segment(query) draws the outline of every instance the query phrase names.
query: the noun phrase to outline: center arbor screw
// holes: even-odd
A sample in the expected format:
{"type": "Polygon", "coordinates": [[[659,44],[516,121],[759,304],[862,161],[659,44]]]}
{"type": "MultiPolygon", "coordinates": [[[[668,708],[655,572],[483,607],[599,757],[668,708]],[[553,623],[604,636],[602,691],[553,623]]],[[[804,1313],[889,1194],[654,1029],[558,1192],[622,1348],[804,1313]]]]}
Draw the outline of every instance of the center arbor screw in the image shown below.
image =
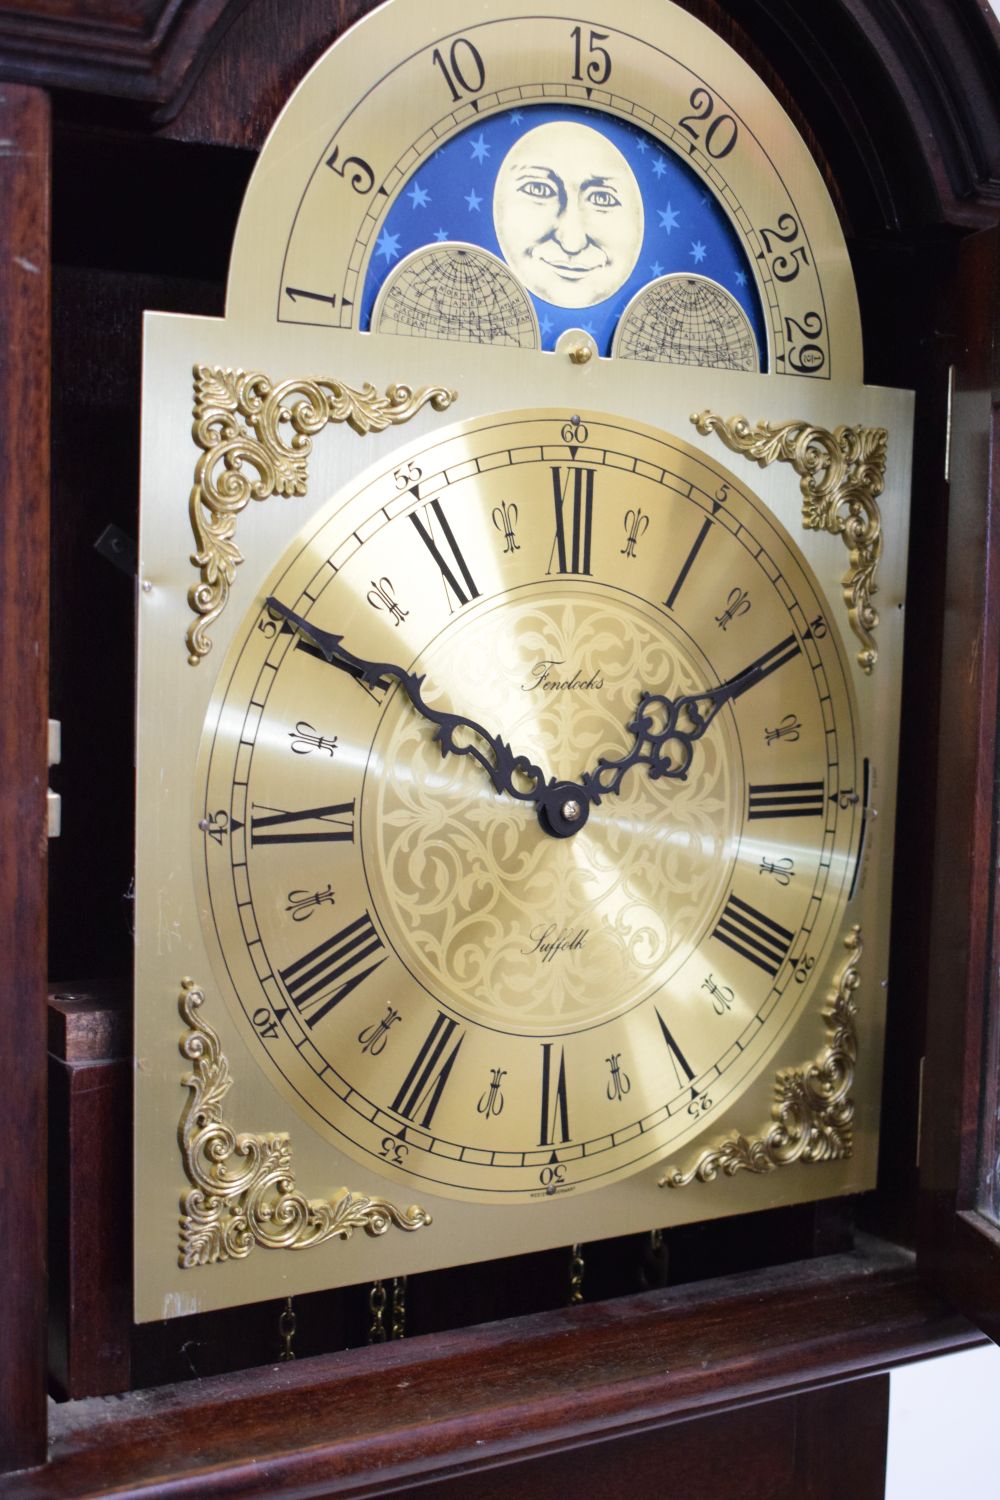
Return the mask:
{"type": "Polygon", "coordinates": [[[567,822],[575,822],[579,820],[582,814],[582,805],[575,799],[570,799],[563,803],[561,809],[562,815],[567,822]]]}

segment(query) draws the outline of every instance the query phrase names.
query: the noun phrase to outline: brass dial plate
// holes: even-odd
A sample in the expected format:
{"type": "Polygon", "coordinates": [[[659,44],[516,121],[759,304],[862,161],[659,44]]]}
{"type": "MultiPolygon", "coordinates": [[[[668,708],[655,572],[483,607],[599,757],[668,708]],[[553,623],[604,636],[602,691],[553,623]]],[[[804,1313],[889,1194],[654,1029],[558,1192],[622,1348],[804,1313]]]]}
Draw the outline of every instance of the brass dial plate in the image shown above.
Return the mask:
{"type": "Polygon", "coordinates": [[[794,544],[744,486],[685,443],[623,419],[563,410],[487,417],[405,446],[348,496],[338,496],[287,550],[238,631],[208,716],[202,746],[195,853],[208,941],[235,1018],[262,1066],[326,1136],[380,1171],[443,1194],[499,1202],[578,1191],[625,1177],[692,1139],[760,1072],[789,1024],[810,1004],[848,895],[861,831],[861,766],[851,689],[819,589],[794,544]],[[697,744],[686,780],[653,779],[638,765],[573,838],[550,838],[528,804],[500,796],[472,759],[441,755],[431,729],[398,687],[370,692],[266,610],[268,593],[361,656],[423,674],[430,703],[472,716],[558,778],[574,779],[604,756],[624,754],[640,690],[675,697],[717,687],[772,653],[776,667],[724,709],[697,744]]]}

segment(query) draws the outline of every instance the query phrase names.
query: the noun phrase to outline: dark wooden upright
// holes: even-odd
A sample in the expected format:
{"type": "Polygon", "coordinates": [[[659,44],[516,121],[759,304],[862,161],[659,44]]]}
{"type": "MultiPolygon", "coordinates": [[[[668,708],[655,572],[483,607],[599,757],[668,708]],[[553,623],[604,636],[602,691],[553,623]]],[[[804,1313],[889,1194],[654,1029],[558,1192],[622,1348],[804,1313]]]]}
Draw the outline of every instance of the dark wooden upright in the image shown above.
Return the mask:
{"type": "Polygon", "coordinates": [[[0,1470],[39,1461],[45,1453],[45,1342],[46,974],[47,716],[50,378],[49,302],[50,290],[49,208],[50,114],[48,98],[41,90],[0,85],[0,596],[4,602],[0,641],[0,1056],[4,1064],[0,1095],[0,1241],[3,1247],[0,1371],[0,1470]]]}

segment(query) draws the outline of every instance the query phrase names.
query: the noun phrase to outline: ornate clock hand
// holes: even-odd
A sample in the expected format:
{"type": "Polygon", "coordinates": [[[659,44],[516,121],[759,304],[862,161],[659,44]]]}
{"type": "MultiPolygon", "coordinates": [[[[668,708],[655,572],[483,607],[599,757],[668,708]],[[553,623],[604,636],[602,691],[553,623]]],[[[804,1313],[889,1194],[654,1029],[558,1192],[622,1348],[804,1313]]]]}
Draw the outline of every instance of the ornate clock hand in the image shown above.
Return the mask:
{"type": "Polygon", "coordinates": [[[801,648],[795,636],[790,635],[729,680],[715,688],[673,699],[662,695],[642,693],[635,717],[625,726],[635,737],[631,748],[618,759],[601,758],[593,772],[584,773],[580,780],[583,793],[592,803],[598,803],[601,797],[618,792],[627,772],[635,765],[647,765],[651,779],[685,779],[693,757],[693,746],[704,734],[725,703],[733,701],[797,654],[801,648]]]}
{"type": "Polygon", "coordinates": [[[470,756],[483,767],[497,791],[522,801],[535,802],[540,820],[548,831],[559,837],[572,832],[585,820],[586,801],[579,786],[548,780],[541,768],[522,755],[515,755],[510,745],[470,717],[437,709],[426,702],[422,692],[425,676],[412,673],[397,664],[385,661],[370,661],[356,656],[343,645],[343,637],[320,629],[270,595],[266,601],[267,607],[297,629],[316,646],[326,661],[341,668],[370,686],[385,685],[386,678],[395,678],[419,713],[436,727],[434,738],[440,745],[442,755],[470,756]],[[574,796],[580,799],[579,810],[564,829],[549,825],[549,818],[556,815],[556,806],[572,800],[574,796]],[[489,747],[490,756],[475,743],[458,743],[455,737],[459,729],[466,729],[489,747]]]}

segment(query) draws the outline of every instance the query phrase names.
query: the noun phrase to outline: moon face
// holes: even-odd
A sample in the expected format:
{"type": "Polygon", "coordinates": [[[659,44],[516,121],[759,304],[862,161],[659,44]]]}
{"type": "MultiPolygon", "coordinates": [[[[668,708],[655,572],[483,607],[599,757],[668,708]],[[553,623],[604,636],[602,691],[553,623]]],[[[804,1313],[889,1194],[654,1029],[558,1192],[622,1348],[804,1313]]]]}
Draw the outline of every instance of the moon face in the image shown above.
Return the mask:
{"type": "Polygon", "coordinates": [[[530,292],[558,307],[588,308],[611,297],[627,280],[635,266],[643,239],[644,218],[641,194],[633,171],[619,149],[596,130],[575,122],[552,122],[526,132],[505,156],[497,176],[493,204],[495,230],[505,259],[530,292]]]}

